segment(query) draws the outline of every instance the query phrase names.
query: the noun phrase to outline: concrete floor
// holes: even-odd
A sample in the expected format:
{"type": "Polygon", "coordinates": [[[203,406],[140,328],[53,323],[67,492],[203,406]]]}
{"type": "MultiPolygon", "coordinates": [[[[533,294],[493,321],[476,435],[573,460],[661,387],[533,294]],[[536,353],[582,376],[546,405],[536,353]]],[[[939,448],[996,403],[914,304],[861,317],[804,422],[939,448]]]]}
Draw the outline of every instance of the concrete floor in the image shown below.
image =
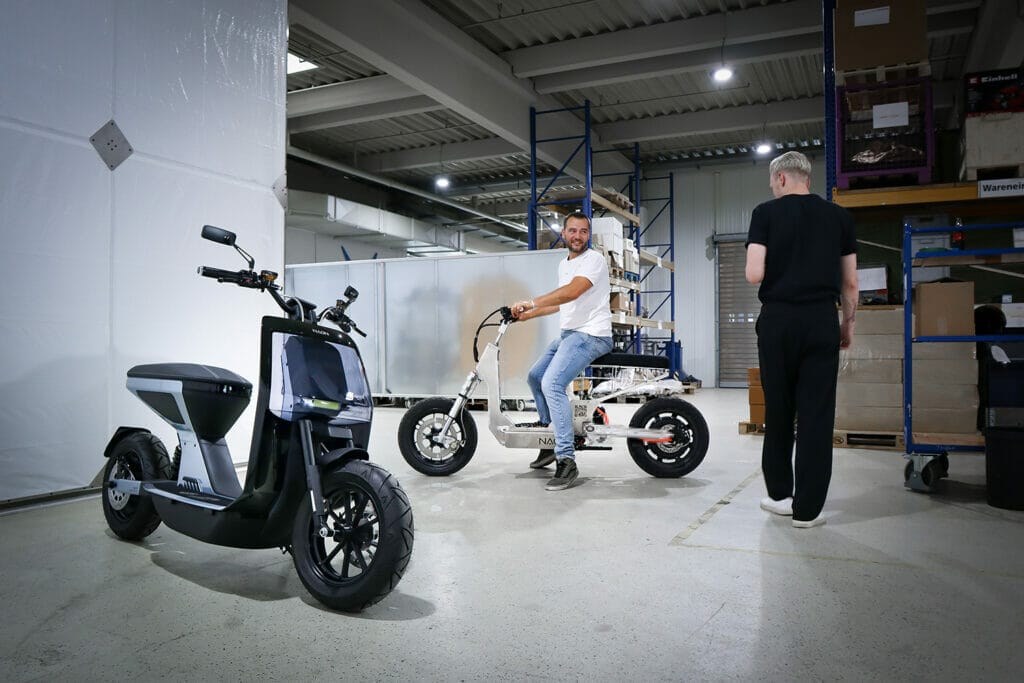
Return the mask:
{"type": "MultiPolygon", "coordinates": [[[[413,503],[416,531],[413,559],[397,591],[359,616],[325,611],[305,593],[288,558],[275,551],[241,551],[204,545],[162,526],[142,545],[117,541],[106,528],[97,497],[0,516],[0,566],[4,587],[0,617],[0,680],[172,679],[183,680],[484,680],[1018,680],[1024,667],[1024,514],[991,508],[984,503],[984,458],[954,455],[944,493],[924,496],[903,490],[900,453],[838,449],[824,527],[801,531],[757,508],[764,491],[759,472],[760,437],[737,435],[737,422],[746,416],[746,391],[704,389],[690,397],[711,425],[712,445],[706,460],[691,476],[680,480],[651,479],[634,465],[621,441],[614,451],[580,454],[581,485],[564,492],[544,492],[546,476],[525,467],[533,453],[501,449],[486,430],[483,413],[473,412],[482,435],[475,459],[451,478],[427,478],[410,469],[398,454],[395,433],[402,409],[378,409],[371,449],[374,460],[397,475],[413,503]]],[[[611,417],[627,420],[633,406],[613,405],[611,417]]]]}

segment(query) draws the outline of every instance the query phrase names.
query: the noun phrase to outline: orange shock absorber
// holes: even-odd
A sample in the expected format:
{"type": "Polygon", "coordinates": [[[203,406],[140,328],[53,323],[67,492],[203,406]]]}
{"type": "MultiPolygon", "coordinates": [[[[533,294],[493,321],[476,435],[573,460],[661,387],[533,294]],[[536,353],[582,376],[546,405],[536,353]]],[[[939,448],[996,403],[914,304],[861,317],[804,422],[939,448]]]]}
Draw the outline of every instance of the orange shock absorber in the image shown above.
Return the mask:
{"type": "Polygon", "coordinates": [[[594,423],[608,425],[610,422],[609,417],[606,411],[603,407],[597,407],[594,412],[593,419],[594,423]]]}

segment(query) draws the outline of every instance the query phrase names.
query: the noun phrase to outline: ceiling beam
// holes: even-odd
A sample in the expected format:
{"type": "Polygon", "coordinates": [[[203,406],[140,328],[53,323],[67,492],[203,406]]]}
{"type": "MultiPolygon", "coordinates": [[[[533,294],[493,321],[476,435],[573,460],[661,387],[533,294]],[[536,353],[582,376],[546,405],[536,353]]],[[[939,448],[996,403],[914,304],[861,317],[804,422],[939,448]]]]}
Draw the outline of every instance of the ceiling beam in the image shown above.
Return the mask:
{"type": "Polygon", "coordinates": [[[349,107],[356,107],[410,97],[421,94],[392,76],[373,76],[300,90],[294,90],[288,94],[287,109],[289,118],[349,107]]]}
{"type": "Polygon", "coordinates": [[[768,60],[822,53],[822,42],[820,33],[813,34],[809,34],[780,39],[766,40],[728,47],[724,51],[717,47],[701,50],[578,69],[538,76],[533,80],[538,93],[546,94],[632,81],[638,78],[652,78],[688,72],[712,70],[724,63],[734,66],[768,60]]]}
{"type": "Polygon", "coordinates": [[[782,123],[820,122],[824,115],[824,97],[812,97],[803,99],[709,110],[607,123],[595,127],[608,144],[626,143],[697,134],[704,134],[761,127],[767,124],[782,123]]]}
{"type": "Polygon", "coordinates": [[[359,167],[371,172],[378,173],[435,166],[439,168],[445,163],[475,161],[505,156],[523,152],[518,148],[500,137],[441,145],[435,145],[393,152],[363,156],[358,163],[359,167]]]}
{"type": "Polygon", "coordinates": [[[686,52],[692,52],[721,47],[724,38],[726,46],[808,34],[821,34],[822,9],[819,0],[792,0],[781,5],[759,6],[746,10],[727,13],[718,13],[646,26],[512,50],[502,54],[516,76],[522,78],[686,52]]]}
{"type": "MultiPolygon", "coordinates": [[[[426,95],[525,151],[530,149],[530,123],[528,113],[531,106],[541,110],[559,110],[564,107],[551,97],[540,95],[511,74],[507,63],[421,3],[396,0],[376,0],[372,3],[355,0],[339,0],[327,3],[316,0],[292,0],[289,4],[289,20],[316,32],[342,49],[349,51],[422,94],[426,95]]],[[[563,138],[583,135],[583,124],[580,118],[568,111],[556,111],[543,117],[542,138],[563,138]]],[[[563,140],[542,145],[538,150],[538,158],[559,168],[566,161],[579,142],[563,140]]],[[[629,172],[633,164],[621,154],[607,154],[601,162],[616,171],[629,172]]],[[[576,178],[584,175],[583,156],[578,154],[565,169],[576,178]]],[[[605,147],[598,137],[592,141],[595,148],[605,147]]]]}
{"type": "MultiPolygon", "coordinates": [[[[606,65],[574,69],[536,76],[533,82],[538,93],[547,94],[633,81],[639,78],[652,78],[690,72],[711,71],[724,62],[733,66],[779,59],[821,54],[823,50],[820,20],[815,31],[795,36],[742,43],[721,48],[720,37],[716,47],[667,55],[622,61],[606,65]]],[[[975,24],[975,9],[954,6],[941,13],[930,14],[927,18],[929,38],[969,33],[975,24]]],[[[633,29],[609,34],[618,36],[633,29]]]]}
{"type": "Polygon", "coordinates": [[[301,133],[350,125],[383,119],[441,110],[445,107],[425,95],[416,95],[394,100],[360,105],[288,118],[288,133],[301,133]]]}

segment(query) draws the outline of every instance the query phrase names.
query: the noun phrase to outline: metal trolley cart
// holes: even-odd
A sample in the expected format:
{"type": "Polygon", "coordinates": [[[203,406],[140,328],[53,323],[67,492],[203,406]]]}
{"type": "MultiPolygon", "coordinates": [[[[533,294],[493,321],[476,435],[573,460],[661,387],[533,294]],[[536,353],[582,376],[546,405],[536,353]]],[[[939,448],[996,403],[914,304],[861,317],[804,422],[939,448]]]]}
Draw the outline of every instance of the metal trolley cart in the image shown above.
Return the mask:
{"type": "Polygon", "coordinates": [[[981,342],[1024,341],[1024,335],[975,335],[913,336],[912,319],[912,271],[915,266],[972,265],[993,265],[1024,262],[1024,248],[953,249],[912,254],[911,237],[918,234],[968,232],[1021,227],[1022,223],[1009,223],[961,226],[915,228],[905,222],[903,235],[904,307],[904,432],[907,462],[904,473],[905,486],[913,491],[931,492],[939,479],[948,475],[948,454],[952,452],[985,451],[983,442],[978,439],[965,439],[963,443],[930,443],[917,443],[912,427],[913,403],[913,344],[940,342],[981,342]]]}

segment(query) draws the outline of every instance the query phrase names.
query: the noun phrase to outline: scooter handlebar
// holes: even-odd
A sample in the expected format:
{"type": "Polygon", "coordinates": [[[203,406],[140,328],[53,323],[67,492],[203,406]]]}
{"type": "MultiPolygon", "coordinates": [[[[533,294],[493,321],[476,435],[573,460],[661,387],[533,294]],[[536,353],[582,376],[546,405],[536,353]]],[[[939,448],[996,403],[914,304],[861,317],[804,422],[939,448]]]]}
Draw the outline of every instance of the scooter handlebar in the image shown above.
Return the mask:
{"type": "Polygon", "coordinates": [[[219,281],[234,282],[238,281],[238,273],[234,271],[230,271],[222,269],[205,266],[201,266],[196,270],[201,276],[216,279],[219,281]]]}
{"type": "Polygon", "coordinates": [[[503,323],[511,323],[516,322],[517,318],[513,317],[512,312],[510,307],[506,306],[500,308],[500,313],[503,323]]]}

